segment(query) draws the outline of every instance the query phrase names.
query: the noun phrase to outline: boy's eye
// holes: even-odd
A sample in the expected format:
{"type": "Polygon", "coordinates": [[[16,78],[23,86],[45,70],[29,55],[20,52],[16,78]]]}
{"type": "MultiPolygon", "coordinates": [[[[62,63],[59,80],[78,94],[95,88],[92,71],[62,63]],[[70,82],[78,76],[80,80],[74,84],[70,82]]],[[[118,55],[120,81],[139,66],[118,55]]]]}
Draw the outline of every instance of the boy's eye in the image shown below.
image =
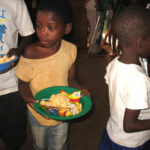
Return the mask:
{"type": "Polygon", "coordinates": [[[52,31],[56,29],[54,28],[56,27],[52,26],[47,27],[50,29],[48,30],[52,30],[52,31]]]}

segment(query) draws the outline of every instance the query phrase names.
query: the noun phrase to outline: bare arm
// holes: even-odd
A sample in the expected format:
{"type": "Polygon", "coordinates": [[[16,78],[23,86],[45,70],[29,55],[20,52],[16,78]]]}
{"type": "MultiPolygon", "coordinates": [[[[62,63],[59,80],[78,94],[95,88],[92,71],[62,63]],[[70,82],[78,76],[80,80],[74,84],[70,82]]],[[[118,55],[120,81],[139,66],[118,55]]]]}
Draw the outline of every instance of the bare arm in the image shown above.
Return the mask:
{"type": "Polygon", "coordinates": [[[33,42],[33,36],[34,34],[31,35],[23,37],[21,37],[21,39],[17,48],[14,48],[10,49],[8,53],[10,56],[14,54],[18,56],[22,55],[26,47],[33,42]]]}
{"type": "Polygon", "coordinates": [[[24,37],[22,37],[20,43],[19,41],[19,45],[18,48],[20,56],[22,53],[23,55],[23,53],[25,49],[28,45],[32,44],[33,40],[33,36],[34,34],[24,37]]]}
{"type": "Polygon", "coordinates": [[[68,73],[69,85],[70,86],[80,89],[82,89],[82,86],[78,83],[76,75],[76,64],[74,64],[76,63],[72,64],[71,68],[70,68],[68,73]]]}
{"type": "MultiPolygon", "coordinates": [[[[30,82],[25,82],[20,79],[18,79],[18,85],[19,91],[22,96],[26,102],[27,103],[38,103],[38,101],[33,99],[33,95],[31,90],[30,87],[30,82]]],[[[30,58],[31,55],[31,51],[33,47],[32,45],[31,45],[27,47],[24,52],[23,56],[26,58],[30,58]]]]}
{"type": "Polygon", "coordinates": [[[124,131],[129,133],[131,132],[135,132],[142,131],[150,129],[150,119],[146,120],[139,120],[138,118],[140,111],[141,110],[136,110],[126,109],[125,112],[124,116],[124,120],[123,125],[124,131]]]}
{"type": "MultiPolygon", "coordinates": [[[[22,38],[18,47],[19,48],[13,48],[9,50],[7,54],[9,57],[13,55],[16,55],[20,57],[20,55],[22,55],[25,49],[28,45],[32,43],[33,37],[33,35],[29,35],[31,36],[22,37],[22,38]]],[[[1,72],[0,73],[1,74],[8,72],[10,70],[15,66],[16,66],[19,60],[19,59],[15,62],[11,63],[11,65],[8,69],[8,70],[1,72]]]]}
{"type": "Polygon", "coordinates": [[[26,102],[27,103],[38,103],[38,100],[33,99],[33,95],[30,88],[29,83],[23,81],[19,79],[18,86],[20,93],[26,102]]]}
{"type": "MultiPolygon", "coordinates": [[[[30,88],[29,83],[23,81],[19,79],[19,84],[18,85],[20,94],[21,94],[26,103],[29,103],[27,104],[31,106],[30,107],[36,111],[34,107],[33,108],[33,103],[38,103],[39,101],[35,99],[33,99],[33,96],[30,88]]],[[[49,119],[47,120],[51,119],[41,114],[40,115],[46,119],[49,119]]]]}
{"type": "Polygon", "coordinates": [[[84,94],[86,94],[90,95],[89,91],[81,86],[77,80],[76,71],[76,64],[74,64],[76,63],[72,64],[71,68],[69,70],[68,74],[69,86],[79,89],[81,89],[82,90],[84,94]]]}

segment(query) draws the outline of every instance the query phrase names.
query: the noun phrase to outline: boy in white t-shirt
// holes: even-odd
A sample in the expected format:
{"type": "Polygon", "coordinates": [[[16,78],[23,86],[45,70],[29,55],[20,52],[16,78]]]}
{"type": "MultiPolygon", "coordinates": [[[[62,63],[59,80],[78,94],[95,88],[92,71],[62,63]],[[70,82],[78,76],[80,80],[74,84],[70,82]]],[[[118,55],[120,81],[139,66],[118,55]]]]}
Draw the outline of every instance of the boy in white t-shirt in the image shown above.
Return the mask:
{"type": "Polygon", "coordinates": [[[100,144],[100,150],[150,150],[150,78],[148,77],[139,60],[139,57],[147,58],[150,54],[150,12],[143,7],[137,6],[132,6],[123,10],[116,16],[114,24],[114,31],[121,45],[122,53],[120,57],[118,57],[111,61],[107,67],[105,78],[107,85],[108,83],[109,94],[110,112],[110,116],[100,144]]]}
{"type": "MultiPolygon", "coordinates": [[[[0,72],[0,137],[3,141],[5,145],[6,150],[18,150],[19,148],[24,142],[26,138],[26,105],[24,101],[20,95],[18,91],[18,82],[17,78],[15,74],[15,67],[11,68],[5,72],[0,72]]],[[[0,54],[5,54],[9,53],[9,55],[15,54],[19,56],[22,52],[24,48],[27,44],[31,43],[31,35],[35,32],[32,23],[26,6],[24,2],[24,0],[1,0],[0,3],[0,54]],[[18,34],[20,34],[21,38],[19,45],[18,44],[18,34]]]]}

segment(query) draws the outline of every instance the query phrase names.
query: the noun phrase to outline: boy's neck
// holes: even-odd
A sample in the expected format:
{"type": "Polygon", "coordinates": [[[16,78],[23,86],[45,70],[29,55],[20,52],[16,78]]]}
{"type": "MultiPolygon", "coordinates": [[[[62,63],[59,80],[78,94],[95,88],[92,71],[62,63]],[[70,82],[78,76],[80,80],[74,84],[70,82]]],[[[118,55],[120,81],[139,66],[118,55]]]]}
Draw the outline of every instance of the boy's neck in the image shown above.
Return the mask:
{"type": "Polygon", "coordinates": [[[124,49],[122,52],[122,54],[119,59],[119,61],[121,61],[123,63],[128,64],[132,64],[141,65],[139,60],[139,56],[135,53],[135,51],[127,49],[124,49]]]}

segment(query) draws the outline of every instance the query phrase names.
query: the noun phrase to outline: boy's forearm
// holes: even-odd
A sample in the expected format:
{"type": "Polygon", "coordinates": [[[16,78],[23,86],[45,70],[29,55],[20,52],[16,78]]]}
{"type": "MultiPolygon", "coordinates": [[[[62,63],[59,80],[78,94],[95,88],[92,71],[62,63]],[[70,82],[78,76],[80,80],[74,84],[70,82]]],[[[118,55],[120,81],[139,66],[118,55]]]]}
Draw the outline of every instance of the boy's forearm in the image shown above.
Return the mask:
{"type": "Polygon", "coordinates": [[[77,79],[71,79],[73,80],[69,80],[69,86],[79,89],[83,89],[83,88],[79,83],[77,79]]]}
{"type": "Polygon", "coordinates": [[[142,110],[136,110],[126,109],[125,111],[123,125],[124,131],[129,133],[133,132],[137,132],[141,131],[148,130],[150,129],[150,119],[142,120],[138,119],[139,115],[141,111],[142,110]]]}
{"type": "Polygon", "coordinates": [[[68,74],[68,78],[69,86],[76,88],[80,90],[82,90],[83,93],[82,96],[86,94],[90,95],[89,91],[86,89],[82,87],[82,84],[81,86],[77,79],[76,72],[75,74],[76,70],[75,72],[76,68],[75,70],[76,66],[75,63],[73,64],[72,65],[70,69],[68,74]]]}
{"type": "Polygon", "coordinates": [[[131,124],[130,125],[127,130],[126,128],[125,131],[126,132],[130,133],[134,132],[138,132],[146,130],[149,130],[150,128],[150,119],[146,120],[138,120],[131,124]]]}
{"type": "Polygon", "coordinates": [[[19,92],[20,92],[23,98],[28,97],[33,97],[33,96],[30,89],[29,84],[30,83],[25,83],[21,81],[19,81],[18,88],[19,88],[19,92]]]}
{"type": "Polygon", "coordinates": [[[36,103],[37,101],[33,99],[33,95],[30,88],[29,83],[23,82],[20,80],[19,79],[19,84],[18,85],[19,91],[23,98],[26,102],[27,103],[36,103]]]}

